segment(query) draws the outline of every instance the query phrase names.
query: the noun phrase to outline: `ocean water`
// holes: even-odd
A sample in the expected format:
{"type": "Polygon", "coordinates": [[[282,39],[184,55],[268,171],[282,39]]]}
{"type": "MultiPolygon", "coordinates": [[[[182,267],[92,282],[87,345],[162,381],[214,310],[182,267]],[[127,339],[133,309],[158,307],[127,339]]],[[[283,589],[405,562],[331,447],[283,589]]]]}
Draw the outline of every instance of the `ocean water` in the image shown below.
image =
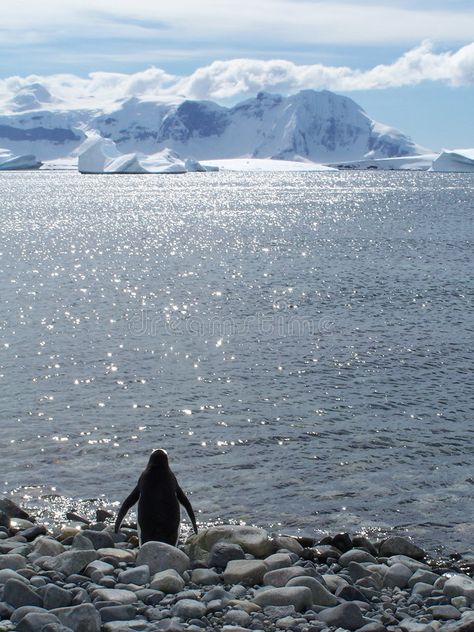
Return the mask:
{"type": "Polygon", "coordinates": [[[153,447],[165,448],[183,489],[187,490],[201,523],[240,521],[287,533],[314,535],[346,530],[377,534],[394,527],[428,547],[467,548],[474,540],[473,309],[473,242],[474,178],[469,175],[420,173],[190,174],[183,176],[84,176],[74,173],[23,172],[0,175],[0,399],[2,492],[58,521],[69,508],[115,507],[130,492],[153,447]]]}

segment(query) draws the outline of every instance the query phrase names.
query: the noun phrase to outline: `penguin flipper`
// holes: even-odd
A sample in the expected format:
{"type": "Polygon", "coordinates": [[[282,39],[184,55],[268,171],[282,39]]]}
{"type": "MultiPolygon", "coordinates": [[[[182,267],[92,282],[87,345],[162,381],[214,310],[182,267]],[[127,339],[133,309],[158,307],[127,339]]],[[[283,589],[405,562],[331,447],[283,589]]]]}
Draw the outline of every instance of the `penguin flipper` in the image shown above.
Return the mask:
{"type": "Polygon", "coordinates": [[[182,490],[178,484],[177,486],[177,497],[179,501],[185,508],[192,523],[195,532],[197,535],[198,531],[194,512],[191,504],[187,497],[182,490]]]}
{"type": "Polygon", "coordinates": [[[134,489],[124,501],[121,506],[117,516],[114,529],[116,533],[117,533],[125,516],[128,511],[139,499],[140,493],[138,484],[134,489]]]}

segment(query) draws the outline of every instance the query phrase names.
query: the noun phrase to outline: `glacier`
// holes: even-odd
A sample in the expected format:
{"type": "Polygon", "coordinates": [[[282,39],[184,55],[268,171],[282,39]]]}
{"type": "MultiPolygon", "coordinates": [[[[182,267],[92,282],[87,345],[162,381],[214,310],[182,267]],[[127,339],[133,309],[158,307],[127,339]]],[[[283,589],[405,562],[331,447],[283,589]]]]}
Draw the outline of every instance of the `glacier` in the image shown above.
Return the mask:
{"type": "Polygon", "coordinates": [[[190,172],[197,172],[218,171],[219,167],[203,165],[194,159],[189,158],[184,161],[173,151],[167,148],[155,154],[148,156],[140,152],[122,154],[112,140],[96,135],[90,135],[77,151],[78,159],[78,172],[85,174],[143,174],[147,173],[164,174],[180,174],[190,172]]]}
{"type": "Polygon", "coordinates": [[[304,90],[288,96],[260,92],[254,97],[229,107],[212,102],[173,98],[164,101],[145,97],[120,99],[101,108],[81,107],[54,98],[38,83],[17,94],[0,112],[0,144],[17,154],[36,154],[41,161],[59,161],[71,157],[91,133],[112,140],[121,154],[140,153],[154,155],[166,149],[177,152],[181,156],[194,156],[197,160],[244,159],[264,159],[324,163],[409,156],[429,153],[402,132],[372,120],[356,102],[349,98],[327,91],[304,90]]]}
{"type": "Polygon", "coordinates": [[[441,172],[474,173],[474,148],[469,149],[443,150],[433,162],[430,171],[441,172]]]}

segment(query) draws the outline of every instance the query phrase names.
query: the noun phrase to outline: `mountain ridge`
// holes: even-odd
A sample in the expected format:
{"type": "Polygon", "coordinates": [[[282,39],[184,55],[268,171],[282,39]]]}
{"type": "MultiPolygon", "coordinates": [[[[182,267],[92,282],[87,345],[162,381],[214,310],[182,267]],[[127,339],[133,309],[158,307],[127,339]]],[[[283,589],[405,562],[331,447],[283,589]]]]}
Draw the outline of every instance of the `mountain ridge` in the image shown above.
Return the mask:
{"type": "Polygon", "coordinates": [[[0,115],[0,146],[18,154],[35,153],[40,160],[62,158],[72,155],[91,131],[113,141],[123,153],[138,151],[150,154],[169,148],[184,156],[192,156],[198,159],[255,158],[325,162],[415,155],[427,152],[404,133],[374,121],[353,99],[327,91],[306,90],[287,96],[264,92],[229,107],[214,102],[183,99],[161,101],[148,98],[132,97],[120,100],[105,109],[67,108],[59,103],[52,103],[38,87],[33,99],[20,99],[21,110],[0,115]]]}

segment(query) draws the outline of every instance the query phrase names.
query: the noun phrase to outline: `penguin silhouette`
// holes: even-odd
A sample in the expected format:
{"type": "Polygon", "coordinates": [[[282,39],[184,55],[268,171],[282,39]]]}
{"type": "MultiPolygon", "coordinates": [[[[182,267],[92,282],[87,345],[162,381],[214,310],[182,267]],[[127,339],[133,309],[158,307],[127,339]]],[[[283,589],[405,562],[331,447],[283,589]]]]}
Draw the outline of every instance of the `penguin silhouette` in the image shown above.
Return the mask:
{"type": "Polygon", "coordinates": [[[185,507],[194,528],[194,532],[198,533],[194,512],[190,502],[180,487],[175,476],[169,466],[166,450],[158,449],[151,454],[147,466],[141,475],[136,486],[123,503],[119,510],[115,524],[115,532],[117,532],[128,510],[138,501],[138,529],[140,546],[149,541],[160,541],[173,545],[177,544],[180,528],[180,503],[185,507]]]}

